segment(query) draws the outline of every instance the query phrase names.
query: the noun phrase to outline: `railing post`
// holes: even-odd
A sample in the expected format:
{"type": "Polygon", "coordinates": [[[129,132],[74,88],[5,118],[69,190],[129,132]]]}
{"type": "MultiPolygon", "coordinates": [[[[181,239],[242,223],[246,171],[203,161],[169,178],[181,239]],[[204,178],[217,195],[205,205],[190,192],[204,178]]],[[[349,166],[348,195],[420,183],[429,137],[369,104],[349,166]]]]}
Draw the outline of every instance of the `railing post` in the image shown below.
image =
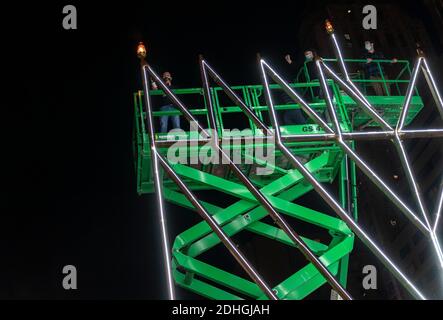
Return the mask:
{"type": "Polygon", "coordinates": [[[387,96],[390,96],[390,91],[388,86],[387,85],[386,80],[383,74],[383,70],[380,64],[380,62],[377,62],[377,65],[381,76],[382,82],[383,85],[387,96]]]}

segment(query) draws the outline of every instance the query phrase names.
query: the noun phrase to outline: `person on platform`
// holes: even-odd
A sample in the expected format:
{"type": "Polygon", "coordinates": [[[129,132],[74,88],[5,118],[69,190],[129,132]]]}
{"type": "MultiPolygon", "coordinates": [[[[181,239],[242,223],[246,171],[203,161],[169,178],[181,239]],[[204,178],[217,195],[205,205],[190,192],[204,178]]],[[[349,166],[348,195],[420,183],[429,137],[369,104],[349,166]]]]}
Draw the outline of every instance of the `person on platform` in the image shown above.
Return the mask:
{"type": "MultiPolygon", "coordinates": [[[[390,95],[390,88],[389,83],[385,83],[386,87],[383,82],[382,74],[385,80],[389,79],[388,78],[387,74],[384,72],[383,65],[375,62],[374,60],[381,60],[386,59],[381,51],[376,51],[375,48],[374,43],[370,41],[365,41],[365,51],[363,57],[366,61],[363,67],[366,79],[369,79],[373,81],[371,85],[374,91],[377,96],[381,96],[390,95]]],[[[397,59],[395,58],[391,60],[391,63],[396,63],[397,59]]]]}
{"type": "MultiPolygon", "coordinates": [[[[164,133],[168,132],[168,124],[170,118],[172,121],[172,129],[180,128],[180,115],[164,115],[160,117],[160,133],[164,133]]],[[[176,109],[169,99],[165,93],[161,97],[160,107],[160,111],[172,111],[176,110],[176,109]]],[[[175,88],[172,84],[172,75],[168,70],[162,73],[162,78],[164,82],[169,88],[171,91],[175,88]]],[[[152,82],[152,89],[157,91],[158,87],[155,82],[152,82]]]]}

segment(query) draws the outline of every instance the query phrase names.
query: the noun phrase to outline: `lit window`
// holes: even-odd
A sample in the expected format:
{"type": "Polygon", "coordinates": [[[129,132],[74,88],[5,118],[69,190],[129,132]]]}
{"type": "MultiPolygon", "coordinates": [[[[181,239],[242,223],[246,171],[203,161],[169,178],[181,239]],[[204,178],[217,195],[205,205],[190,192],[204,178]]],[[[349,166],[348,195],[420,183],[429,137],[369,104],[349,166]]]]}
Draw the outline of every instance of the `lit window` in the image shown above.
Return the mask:
{"type": "Polygon", "coordinates": [[[421,231],[417,231],[414,235],[412,239],[412,240],[414,244],[415,245],[419,244],[423,237],[421,231]]]}

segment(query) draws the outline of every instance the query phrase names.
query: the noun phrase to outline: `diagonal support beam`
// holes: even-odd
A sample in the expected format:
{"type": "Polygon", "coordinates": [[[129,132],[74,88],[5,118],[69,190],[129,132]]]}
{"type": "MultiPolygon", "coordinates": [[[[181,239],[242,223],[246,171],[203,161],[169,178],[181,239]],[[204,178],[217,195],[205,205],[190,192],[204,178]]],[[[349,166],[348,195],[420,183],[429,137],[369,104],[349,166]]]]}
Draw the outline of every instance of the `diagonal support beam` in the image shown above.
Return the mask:
{"type": "Polygon", "coordinates": [[[435,101],[441,117],[443,120],[443,100],[441,95],[439,91],[434,78],[432,74],[428,64],[425,58],[423,58],[423,62],[422,69],[424,73],[427,83],[431,90],[431,92],[435,101]]]}
{"type": "Polygon", "coordinates": [[[203,58],[204,57],[200,55],[199,61],[200,65],[200,70],[204,70],[201,74],[202,79],[205,99],[210,99],[210,95],[206,93],[207,87],[206,89],[206,84],[208,84],[208,75],[221,87],[226,94],[234,103],[240,107],[240,108],[249,118],[259,128],[265,133],[267,133],[269,129],[257,116],[250,107],[246,105],[243,101],[231,88],[221,77],[203,58]]]}

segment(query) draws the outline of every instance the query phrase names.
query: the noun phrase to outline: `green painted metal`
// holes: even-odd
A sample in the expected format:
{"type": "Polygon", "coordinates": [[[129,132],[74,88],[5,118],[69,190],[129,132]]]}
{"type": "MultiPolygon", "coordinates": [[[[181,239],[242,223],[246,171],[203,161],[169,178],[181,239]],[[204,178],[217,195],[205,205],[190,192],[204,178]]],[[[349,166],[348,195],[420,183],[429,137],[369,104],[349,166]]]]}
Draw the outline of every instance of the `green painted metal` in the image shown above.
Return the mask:
{"type": "MultiPolygon", "coordinates": [[[[295,220],[310,224],[328,235],[330,239],[326,244],[302,235],[302,239],[312,251],[339,280],[342,285],[346,287],[349,262],[355,236],[345,223],[334,215],[320,212],[298,204],[297,200],[313,189],[297,170],[293,170],[278,151],[273,151],[276,163],[267,163],[254,155],[249,154],[248,150],[255,145],[272,146],[270,142],[256,143],[250,141],[225,148],[228,152],[237,151],[250,163],[241,165],[242,169],[267,198],[278,212],[295,220]],[[273,173],[260,176],[253,172],[257,166],[269,168],[273,173]]],[[[184,164],[170,162],[174,170],[193,191],[213,190],[236,199],[232,204],[223,207],[204,201],[200,201],[228,236],[234,236],[242,232],[251,232],[292,247],[297,247],[281,229],[264,221],[267,212],[240,181],[234,177],[228,168],[220,165],[184,164]]],[[[174,278],[177,285],[209,299],[268,299],[256,284],[249,280],[211,265],[202,258],[203,254],[220,244],[220,240],[206,222],[202,221],[176,236],[172,249],[174,278]]],[[[356,171],[355,163],[350,160],[347,166],[343,151],[332,141],[315,141],[311,142],[291,142],[286,144],[295,155],[302,157],[306,167],[319,182],[331,184],[337,179],[339,199],[344,208],[350,202],[353,218],[358,219],[356,171]]],[[[144,122],[145,116],[142,99],[143,92],[134,92],[134,119],[133,144],[134,164],[137,175],[137,193],[142,194],[154,192],[152,179],[150,150],[144,122]]],[[[367,95],[367,99],[377,108],[388,123],[394,124],[400,112],[400,107],[404,100],[402,89],[408,85],[409,80],[403,79],[412,72],[407,61],[401,60],[396,64],[400,70],[395,77],[382,76],[383,87],[390,86],[392,92],[387,96],[375,96],[367,95]]],[[[327,282],[310,262],[305,266],[274,287],[279,299],[303,299],[327,282]]],[[[341,91],[335,83],[329,81],[343,132],[351,132],[357,128],[378,126],[361,111],[353,100],[341,91]]],[[[250,131],[226,132],[224,116],[243,113],[237,105],[222,105],[223,90],[213,86],[211,93],[219,126],[217,130],[221,137],[249,137],[261,134],[254,123],[245,117],[245,126],[250,131]]],[[[262,121],[267,121],[267,107],[264,103],[263,88],[260,84],[232,87],[262,121]]],[[[306,63],[300,70],[291,86],[310,100],[312,108],[321,114],[327,109],[324,100],[314,97],[312,88],[320,86],[318,81],[310,81],[306,63]],[[307,82],[300,82],[302,75],[307,82]]],[[[174,94],[192,97],[198,102],[190,107],[190,112],[208,125],[208,116],[201,88],[175,89],[174,94]]],[[[164,200],[192,211],[196,210],[170,179],[163,177],[164,200]]],[[[281,126],[282,135],[305,135],[324,132],[309,119],[306,124],[281,126]]],[[[360,73],[351,73],[353,81],[367,94],[373,81],[367,79],[360,73]]],[[[416,90],[407,121],[408,124],[424,106],[416,90]]],[[[205,147],[186,144],[179,148],[185,155],[186,160],[200,152],[205,147]]],[[[182,142],[197,139],[197,133],[188,131],[177,135],[182,142]]],[[[296,103],[276,106],[276,110],[281,112],[300,107],[296,103]]],[[[154,116],[181,114],[179,111],[155,112],[154,116]]],[[[347,64],[361,65],[366,60],[348,59],[347,64]]],[[[391,61],[376,60],[380,69],[391,61]]],[[[167,139],[166,134],[156,134],[157,141],[167,139]]],[[[150,92],[154,97],[162,94],[161,90],[150,92]]],[[[270,85],[274,93],[281,88],[277,85],[270,85]]],[[[167,148],[160,148],[160,153],[167,154],[167,148]]],[[[333,65],[336,59],[324,59],[333,65]]],[[[355,148],[355,141],[350,141],[351,148],[355,148]]]]}

